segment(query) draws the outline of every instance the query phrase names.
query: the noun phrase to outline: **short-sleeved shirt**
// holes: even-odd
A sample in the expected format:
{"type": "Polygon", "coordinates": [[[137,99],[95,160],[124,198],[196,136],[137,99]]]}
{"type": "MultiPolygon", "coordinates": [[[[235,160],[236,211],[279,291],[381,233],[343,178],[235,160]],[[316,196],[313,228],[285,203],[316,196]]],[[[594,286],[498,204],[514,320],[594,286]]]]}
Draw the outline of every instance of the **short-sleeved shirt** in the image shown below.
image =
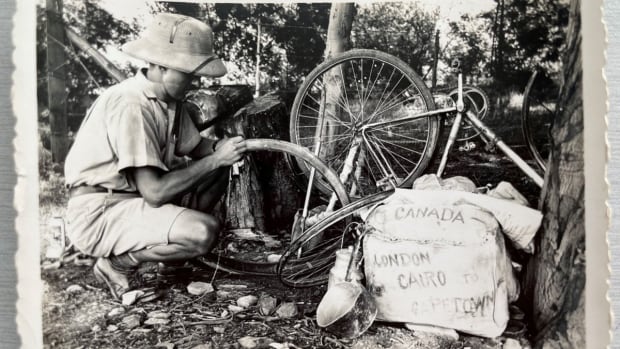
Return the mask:
{"type": "Polygon", "coordinates": [[[201,140],[200,134],[187,113],[183,111],[179,114],[178,131],[172,136],[176,102],[164,103],[164,94],[161,84],[153,83],[145,77],[146,70],[141,70],[133,77],[109,88],[98,98],[88,111],[65,161],[65,173],[67,187],[76,187],[81,185],[100,186],[108,189],[135,192],[136,186],[123,170],[132,167],[152,166],[168,172],[179,159],[193,150],[201,140]]]}

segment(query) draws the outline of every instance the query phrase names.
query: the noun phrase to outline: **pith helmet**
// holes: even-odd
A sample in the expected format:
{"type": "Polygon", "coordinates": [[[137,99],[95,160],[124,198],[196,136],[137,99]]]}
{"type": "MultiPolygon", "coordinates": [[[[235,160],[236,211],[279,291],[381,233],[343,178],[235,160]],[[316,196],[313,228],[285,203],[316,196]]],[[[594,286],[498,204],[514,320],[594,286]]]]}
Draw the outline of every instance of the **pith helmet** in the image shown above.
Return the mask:
{"type": "Polygon", "coordinates": [[[220,77],[227,73],[226,69],[222,62],[213,52],[213,32],[208,25],[192,17],[168,13],[159,13],[137,40],[126,43],[122,48],[125,53],[148,62],[187,73],[203,76],[220,77]]]}

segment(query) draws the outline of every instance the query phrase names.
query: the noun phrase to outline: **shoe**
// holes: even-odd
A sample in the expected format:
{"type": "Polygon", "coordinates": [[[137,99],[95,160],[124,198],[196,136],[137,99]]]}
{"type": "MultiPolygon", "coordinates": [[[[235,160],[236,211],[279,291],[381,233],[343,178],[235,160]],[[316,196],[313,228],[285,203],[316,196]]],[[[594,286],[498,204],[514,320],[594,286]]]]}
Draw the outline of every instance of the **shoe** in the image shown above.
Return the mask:
{"type": "Polygon", "coordinates": [[[93,272],[97,280],[102,283],[106,284],[115,300],[120,300],[123,294],[129,291],[129,287],[116,283],[110,278],[110,274],[114,273],[126,280],[126,275],[125,275],[114,270],[110,262],[107,258],[99,258],[93,268],[93,272]]]}
{"type": "Polygon", "coordinates": [[[169,262],[165,263],[161,262],[158,263],[158,269],[157,274],[160,276],[181,276],[190,274],[192,271],[192,267],[187,264],[183,261],[184,262],[169,262]]]}

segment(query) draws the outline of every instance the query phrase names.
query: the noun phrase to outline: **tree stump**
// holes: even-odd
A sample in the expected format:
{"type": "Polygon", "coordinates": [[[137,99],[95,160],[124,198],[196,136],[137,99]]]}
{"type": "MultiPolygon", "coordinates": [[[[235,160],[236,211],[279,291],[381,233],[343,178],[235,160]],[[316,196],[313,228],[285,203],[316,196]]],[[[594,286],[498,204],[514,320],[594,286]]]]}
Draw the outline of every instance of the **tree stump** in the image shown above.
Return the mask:
{"type": "MultiPolygon", "coordinates": [[[[300,190],[296,187],[295,177],[285,155],[280,153],[270,152],[254,152],[247,155],[244,160],[244,164],[238,176],[233,176],[230,185],[226,208],[226,229],[245,229],[275,234],[290,230],[292,218],[300,204],[300,190]]],[[[222,122],[219,127],[231,134],[243,136],[247,139],[252,138],[264,138],[289,140],[288,123],[288,110],[280,97],[274,94],[270,94],[258,98],[241,109],[232,117],[222,122]]]]}
{"type": "Polygon", "coordinates": [[[584,185],[583,134],[584,116],[583,109],[580,20],[580,0],[572,0],[571,5],[571,13],[563,64],[564,80],[559,103],[562,110],[557,116],[552,129],[552,146],[545,187],[541,195],[543,203],[543,228],[537,237],[536,246],[536,253],[527,266],[525,297],[531,301],[531,316],[534,333],[534,344],[536,348],[585,348],[585,266],[584,185]]]}

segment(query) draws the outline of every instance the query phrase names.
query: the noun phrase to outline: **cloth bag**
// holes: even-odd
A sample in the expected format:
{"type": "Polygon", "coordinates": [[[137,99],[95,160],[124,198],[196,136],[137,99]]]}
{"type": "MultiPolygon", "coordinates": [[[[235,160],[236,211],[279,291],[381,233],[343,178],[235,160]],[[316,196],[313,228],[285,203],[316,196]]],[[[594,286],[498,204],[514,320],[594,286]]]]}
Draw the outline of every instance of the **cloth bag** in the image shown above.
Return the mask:
{"type": "Polygon", "coordinates": [[[484,337],[497,337],[504,331],[509,318],[508,303],[517,299],[519,290],[506,249],[499,218],[509,220],[503,224],[522,235],[534,235],[540,224],[541,216],[539,212],[514,203],[484,195],[451,190],[415,190],[397,189],[395,193],[371,211],[365,218],[369,232],[364,241],[363,247],[366,282],[369,292],[374,296],[378,310],[377,319],[394,322],[404,322],[445,327],[484,337]],[[492,213],[488,208],[500,207],[499,215],[492,213]]]}

